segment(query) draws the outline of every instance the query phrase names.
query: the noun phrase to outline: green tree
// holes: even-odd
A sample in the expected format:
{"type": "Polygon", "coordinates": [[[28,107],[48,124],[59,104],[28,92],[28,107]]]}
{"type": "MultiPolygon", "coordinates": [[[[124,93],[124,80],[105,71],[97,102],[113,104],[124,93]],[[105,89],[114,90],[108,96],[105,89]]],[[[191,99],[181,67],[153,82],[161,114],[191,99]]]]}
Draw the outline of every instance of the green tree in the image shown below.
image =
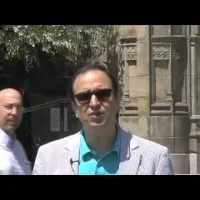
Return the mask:
{"type": "Polygon", "coordinates": [[[117,32],[115,26],[109,25],[102,25],[98,26],[92,25],[29,25],[1,25],[0,28],[0,68],[2,69],[4,65],[5,61],[10,61],[17,60],[21,62],[24,66],[25,71],[28,72],[35,68],[40,67],[40,59],[41,52],[46,54],[53,58],[58,58],[62,57],[63,60],[69,60],[74,63],[74,66],[77,66],[83,60],[96,56],[94,53],[94,49],[103,48],[107,48],[108,43],[110,45],[117,32]]]}

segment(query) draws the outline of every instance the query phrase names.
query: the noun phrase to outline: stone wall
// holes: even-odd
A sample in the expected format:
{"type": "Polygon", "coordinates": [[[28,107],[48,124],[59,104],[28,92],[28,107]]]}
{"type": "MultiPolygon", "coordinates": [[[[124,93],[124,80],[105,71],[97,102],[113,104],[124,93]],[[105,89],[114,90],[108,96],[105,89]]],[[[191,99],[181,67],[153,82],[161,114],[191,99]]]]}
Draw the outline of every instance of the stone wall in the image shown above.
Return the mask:
{"type": "Polygon", "coordinates": [[[173,25],[126,25],[119,28],[120,35],[119,62],[119,79],[123,88],[124,94],[121,106],[122,107],[119,120],[121,125],[127,130],[130,130],[137,135],[146,138],[164,145],[168,147],[172,159],[174,170],[176,174],[195,174],[200,172],[199,142],[200,118],[200,89],[199,34],[199,26],[173,25]]]}

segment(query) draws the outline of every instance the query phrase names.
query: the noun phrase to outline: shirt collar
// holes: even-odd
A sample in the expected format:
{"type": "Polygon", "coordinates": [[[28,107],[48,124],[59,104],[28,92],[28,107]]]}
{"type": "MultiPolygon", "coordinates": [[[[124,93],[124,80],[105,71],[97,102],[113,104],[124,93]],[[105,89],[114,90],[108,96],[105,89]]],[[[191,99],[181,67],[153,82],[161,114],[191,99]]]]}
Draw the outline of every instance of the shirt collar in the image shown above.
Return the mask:
{"type": "Polygon", "coordinates": [[[118,155],[120,155],[120,144],[121,138],[120,140],[121,136],[120,131],[117,131],[117,136],[113,147],[111,151],[113,151],[117,152],[118,155]]]}
{"type": "MultiPolygon", "coordinates": [[[[80,157],[82,158],[89,153],[92,153],[92,151],[88,145],[86,141],[84,136],[84,132],[82,131],[81,131],[80,150],[80,157]]],[[[121,135],[119,129],[117,129],[117,135],[113,148],[108,152],[117,152],[118,155],[120,155],[120,139],[121,135]]]]}
{"type": "Polygon", "coordinates": [[[80,143],[81,141],[80,148],[80,154],[81,158],[85,156],[87,154],[93,151],[89,148],[89,147],[85,139],[83,131],[81,133],[81,138],[80,143]]]}
{"type": "Polygon", "coordinates": [[[4,148],[11,149],[16,139],[16,134],[14,134],[10,135],[5,132],[5,131],[0,128],[0,146],[3,146],[4,148]]]}

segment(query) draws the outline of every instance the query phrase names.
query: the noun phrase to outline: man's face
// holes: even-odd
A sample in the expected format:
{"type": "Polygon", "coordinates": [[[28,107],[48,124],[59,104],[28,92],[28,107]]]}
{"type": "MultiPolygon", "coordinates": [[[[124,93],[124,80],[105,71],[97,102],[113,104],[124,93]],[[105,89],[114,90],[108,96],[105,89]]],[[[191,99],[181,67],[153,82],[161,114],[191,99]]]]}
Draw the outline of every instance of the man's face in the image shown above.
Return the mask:
{"type": "Polygon", "coordinates": [[[91,70],[79,75],[78,76],[75,81],[73,87],[75,98],[75,102],[73,106],[76,115],[85,127],[95,127],[106,126],[106,127],[115,123],[115,119],[119,106],[119,101],[118,96],[116,97],[114,96],[114,92],[112,87],[112,83],[108,76],[104,72],[97,70],[91,70]]]}
{"type": "Polygon", "coordinates": [[[5,89],[1,91],[0,92],[0,128],[4,130],[6,133],[11,134],[15,132],[15,131],[19,126],[21,122],[22,118],[23,111],[21,95],[20,96],[19,92],[13,89],[5,89]]]}

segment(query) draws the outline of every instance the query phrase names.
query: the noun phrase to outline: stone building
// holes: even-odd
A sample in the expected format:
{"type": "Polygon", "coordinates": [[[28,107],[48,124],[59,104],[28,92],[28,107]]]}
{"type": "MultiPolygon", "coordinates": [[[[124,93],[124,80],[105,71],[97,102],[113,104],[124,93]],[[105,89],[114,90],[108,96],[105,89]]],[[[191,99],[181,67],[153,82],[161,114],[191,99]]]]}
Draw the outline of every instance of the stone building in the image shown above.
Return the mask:
{"type": "Polygon", "coordinates": [[[200,126],[200,25],[123,25],[119,27],[120,35],[118,49],[118,76],[124,92],[119,119],[120,124],[127,130],[131,130],[137,135],[159,143],[168,147],[172,159],[174,170],[176,174],[195,174],[200,173],[200,158],[199,154],[200,148],[199,144],[200,126]]]}

